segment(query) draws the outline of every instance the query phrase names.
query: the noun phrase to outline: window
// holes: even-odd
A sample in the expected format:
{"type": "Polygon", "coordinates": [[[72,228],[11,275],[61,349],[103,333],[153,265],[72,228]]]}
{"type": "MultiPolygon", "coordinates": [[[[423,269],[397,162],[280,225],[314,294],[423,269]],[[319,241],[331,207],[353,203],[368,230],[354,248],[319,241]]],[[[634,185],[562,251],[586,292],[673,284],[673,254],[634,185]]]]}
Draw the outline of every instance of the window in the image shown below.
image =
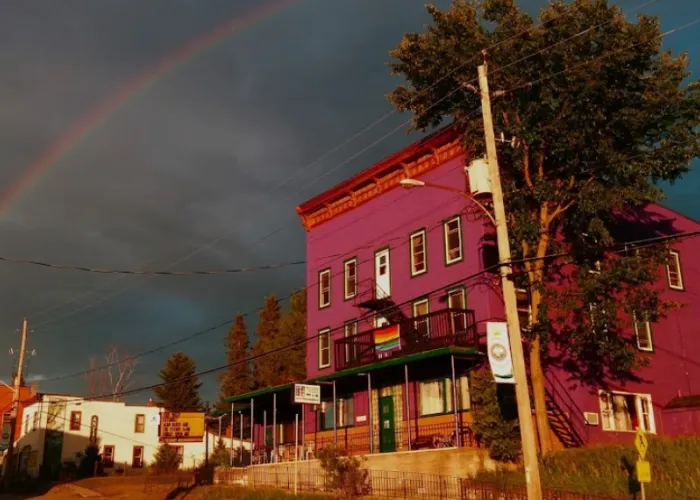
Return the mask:
{"type": "Polygon", "coordinates": [[[324,308],[330,306],[331,302],[331,273],[330,269],[326,269],[319,272],[319,308],[324,308]]]}
{"type": "Polygon", "coordinates": [[[684,285],[679,251],[671,250],[669,254],[669,260],[666,267],[667,269],[668,284],[671,289],[684,291],[684,285]]]}
{"type": "MultiPolygon", "coordinates": [[[[354,398],[351,396],[337,399],[336,401],[337,413],[337,427],[345,427],[352,426],[355,420],[354,407],[354,398]]],[[[323,430],[329,430],[333,429],[333,424],[335,412],[334,410],[332,401],[324,403],[322,417],[322,424],[323,430]]]]}
{"type": "Polygon", "coordinates": [[[428,299],[422,299],[412,303],[412,314],[414,318],[419,318],[414,321],[414,327],[420,335],[429,336],[430,332],[429,302],[428,299]]]}
{"type": "Polygon", "coordinates": [[[39,428],[40,422],[40,415],[41,415],[39,411],[36,411],[33,415],[33,417],[32,430],[36,430],[39,428]]]}
{"type": "Polygon", "coordinates": [[[521,331],[527,331],[531,328],[532,316],[530,297],[528,291],[525,289],[516,289],[516,299],[518,316],[521,329],[521,331]]]}
{"type": "Polygon", "coordinates": [[[411,276],[417,276],[423,274],[427,271],[426,244],[426,230],[421,230],[410,235],[410,249],[411,253],[410,257],[411,271],[411,276]]]}
{"type": "Polygon", "coordinates": [[[105,467],[113,467],[114,463],[115,451],[115,445],[105,445],[103,449],[102,461],[105,467]]]}
{"type": "Polygon", "coordinates": [[[82,413],[79,411],[72,411],[70,415],[70,427],[69,427],[71,431],[78,431],[81,429],[82,413]]]}
{"type": "Polygon", "coordinates": [[[90,429],[90,436],[89,438],[92,443],[97,442],[98,424],[99,419],[97,415],[93,415],[91,418],[90,429]]]}
{"type": "Polygon", "coordinates": [[[134,432],[137,433],[144,433],[145,431],[145,415],[143,414],[137,414],[135,417],[134,432]]]}
{"type": "Polygon", "coordinates": [[[630,432],[636,431],[637,427],[646,432],[651,433],[655,433],[655,425],[650,395],[609,392],[600,391],[599,395],[603,430],[607,431],[630,432]]]}
{"type": "Polygon", "coordinates": [[[144,464],[144,460],[143,456],[144,454],[144,450],[143,446],[134,446],[132,452],[132,468],[143,468],[144,464]]]}
{"type": "MultiPolygon", "coordinates": [[[[356,361],[358,354],[358,347],[356,343],[357,338],[353,338],[352,340],[345,344],[345,350],[346,362],[356,361]]],[[[344,336],[345,338],[357,336],[358,332],[358,321],[351,321],[344,324],[344,336]]]]}
{"type": "Polygon", "coordinates": [[[447,265],[461,261],[463,257],[461,225],[461,220],[459,216],[445,222],[444,227],[445,261],[447,265]]]}
{"type": "Polygon", "coordinates": [[[466,332],[467,326],[467,317],[465,313],[460,311],[466,310],[466,293],[465,288],[461,287],[453,290],[448,290],[447,295],[447,304],[448,308],[454,310],[451,314],[451,326],[453,334],[466,332]]]}
{"type": "Polygon", "coordinates": [[[331,332],[330,328],[326,328],[319,331],[318,341],[319,357],[319,368],[328,368],[331,364],[331,332]]]}
{"type": "Polygon", "coordinates": [[[355,297],[357,293],[357,260],[358,259],[354,258],[349,260],[344,263],[344,296],[346,300],[355,297]]]}
{"type": "MultiPolygon", "coordinates": [[[[420,417],[425,416],[442,414],[454,411],[453,401],[454,397],[452,389],[452,378],[446,378],[427,381],[419,383],[419,407],[420,417]]],[[[465,374],[457,379],[457,391],[458,410],[466,410],[470,409],[470,395],[468,378],[465,374]]]]}
{"type": "Polygon", "coordinates": [[[28,413],[25,417],[24,428],[24,433],[27,434],[29,433],[30,425],[30,416],[28,413]]]}
{"type": "Polygon", "coordinates": [[[638,321],[635,317],[634,322],[634,328],[636,339],[637,344],[637,348],[641,351],[653,351],[652,329],[649,321],[638,321]]]}

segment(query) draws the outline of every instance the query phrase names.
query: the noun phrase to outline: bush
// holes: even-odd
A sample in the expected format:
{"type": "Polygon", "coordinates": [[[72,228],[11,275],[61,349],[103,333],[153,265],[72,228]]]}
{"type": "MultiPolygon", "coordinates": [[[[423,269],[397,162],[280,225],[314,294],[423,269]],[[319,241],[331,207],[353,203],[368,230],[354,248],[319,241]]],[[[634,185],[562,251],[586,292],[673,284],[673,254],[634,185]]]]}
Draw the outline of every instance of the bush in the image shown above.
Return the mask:
{"type": "Polygon", "coordinates": [[[521,445],[514,391],[514,386],[495,383],[491,372],[487,368],[472,372],[471,378],[473,413],[474,422],[472,426],[477,438],[487,446],[490,457],[495,460],[506,462],[517,462],[521,455],[521,445]]]}
{"type": "MultiPolygon", "coordinates": [[[[575,492],[591,495],[605,495],[623,498],[634,496],[639,490],[639,484],[636,480],[634,469],[637,458],[637,453],[632,444],[628,446],[602,446],[587,448],[565,450],[553,453],[541,460],[541,477],[544,489],[575,492]]],[[[696,498],[700,487],[700,438],[696,437],[674,439],[649,439],[650,444],[646,459],[651,463],[652,483],[645,485],[646,497],[656,500],[674,500],[688,498],[696,498]]],[[[521,486],[523,482],[523,472],[502,473],[497,479],[493,474],[483,473],[477,477],[482,480],[501,482],[506,475],[508,484],[521,486]]]]}
{"type": "Polygon", "coordinates": [[[209,460],[209,463],[215,466],[226,466],[230,465],[230,450],[226,448],[225,444],[223,439],[219,438],[211,456],[209,460]]]}
{"type": "Polygon", "coordinates": [[[165,443],[160,445],[156,453],[153,467],[157,473],[168,473],[177,471],[179,468],[181,460],[175,448],[165,443]]]}
{"type": "Polygon", "coordinates": [[[81,455],[77,473],[78,478],[85,478],[102,475],[103,473],[101,458],[102,458],[99,452],[99,446],[96,444],[91,444],[86,447],[84,454],[81,455]]]}
{"type": "Polygon", "coordinates": [[[368,475],[368,470],[361,468],[362,462],[361,458],[351,456],[349,452],[340,446],[336,445],[328,445],[318,453],[319,462],[326,475],[327,483],[332,489],[347,499],[355,498],[369,493],[368,475]]]}

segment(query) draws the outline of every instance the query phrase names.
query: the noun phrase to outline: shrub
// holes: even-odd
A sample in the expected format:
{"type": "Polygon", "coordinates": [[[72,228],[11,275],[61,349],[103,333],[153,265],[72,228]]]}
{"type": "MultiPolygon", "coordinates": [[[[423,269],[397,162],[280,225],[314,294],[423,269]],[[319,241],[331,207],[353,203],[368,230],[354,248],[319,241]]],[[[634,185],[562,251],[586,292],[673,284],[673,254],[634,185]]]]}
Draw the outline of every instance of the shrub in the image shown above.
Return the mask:
{"type": "Polygon", "coordinates": [[[521,455],[521,445],[514,391],[514,387],[510,385],[496,384],[489,369],[482,369],[472,373],[471,388],[474,422],[473,429],[477,438],[487,446],[490,457],[495,460],[506,462],[517,462],[521,455]]]}
{"type": "Polygon", "coordinates": [[[337,445],[328,445],[318,453],[319,462],[326,475],[327,483],[334,491],[340,494],[347,499],[369,494],[368,471],[361,467],[363,462],[360,458],[351,456],[349,452],[342,447],[337,445]]]}
{"type": "Polygon", "coordinates": [[[99,445],[95,444],[91,444],[86,447],[84,454],[80,454],[80,460],[77,472],[78,478],[83,478],[92,477],[96,475],[101,475],[103,471],[102,469],[101,456],[99,452],[99,445]]]}
{"type": "Polygon", "coordinates": [[[156,453],[153,466],[157,473],[168,473],[178,471],[181,460],[175,448],[165,443],[160,445],[156,453]]]}
{"type": "Polygon", "coordinates": [[[220,438],[217,443],[209,460],[210,464],[217,466],[228,466],[230,463],[230,450],[226,448],[224,441],[220,438]]]}

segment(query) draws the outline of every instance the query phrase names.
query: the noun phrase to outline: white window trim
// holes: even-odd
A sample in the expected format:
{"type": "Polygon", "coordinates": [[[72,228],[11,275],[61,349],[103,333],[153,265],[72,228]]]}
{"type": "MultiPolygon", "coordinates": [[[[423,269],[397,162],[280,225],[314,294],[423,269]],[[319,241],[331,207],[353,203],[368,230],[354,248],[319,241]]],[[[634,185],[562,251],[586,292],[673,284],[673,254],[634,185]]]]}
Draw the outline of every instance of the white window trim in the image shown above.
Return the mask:
{"type": "MultiPolygon", "coordinates": [[[[638,416],[642,415],[641,399],[647,399],[649,410],[649,418],[651,429],[641,429],[645,432],[651,434],[656,434],[655,419],[651,395],[649,394],[635,393],[620,391],[612,391],[598,390],[599,409],[602,423],[601,427],[604,432],[612,432],[631,433],[636,432],[636,429],[628,430],[619,430],[614,428],[610,428],[610,419],[606,418],[603,412],[604,411],[602,395],[607,394],[611,399],[613,395],[635,396],[635,409],[638,416]]],[[[614,424],[614,414],[611,418],[614,424]]]]}
{"type": "Polygon", "coordinates": [[[325,308],[331,306],[331,284],[332,278],[330,269],[324,269],[319,272],[318,289],[318,301],[319,309],[325,308]],[[323,302],[323,289],[322,285],[325,274],[328,276],[328,302],[326,303],[323,302]]]}
{"type": "Polygon", "coordinates": [[[428,269],[427,260],[427,237],[425,229],[414,232],[410,236],[410,255],[411,275],[412,277],[419,276],[426,273],[428,269]],[[423,269],[419,271],[415,270],[416,265],[414,251],[414,240],[418,237],[422,237],[423,245],[423,269]]]}
{"type": "Polygon", "coordinates": [[[452,288],[447,290],[447,304],[448,308],[451,307],[450,303],[450,299],[452,296],[459,295],[462,297],[462,302],[464,305],[465,310],[466,308],[466,291],[464,287],[458,287],[456,288],[452,288]]]}
{"type": "Polygon", "coordinates": [[[452,264],[458,262],[462,260],[464,256],[463,240],[462,231],[461,218],[459,215],[448,220],[443,223],[444,254],[446,264],[452,264]],[[448,225],[454,221],[456,220],[458,225],[459,247],[460,253],[459,257],[452,259],[449,258],[448,238],[448,225]]]}
{"type": "Polygon", "coordinates": [[[637,349],[644,352],[653,352],[654,350],[653,332],[650,321],[638,321],[635,316],[633,320],[634,329],[636,341],[637,349]],[[639,330],[640,325],[646,330],[648,335],[650,343],[650,347],[646,348],[641,347],[640,343],[639,330]]]}
{"type": "MultiPolygon", "coordinates": [[[[359,322],[355,320],[344,324],[344,338],[346,338],[357,335],[359,332],[359,322]],[[354,327],[354,332],[352,335],[348,335],[350,327],[354,327]]],[[[349,357],[351,346],[356,353],[357,348],[357,344],[353,343],[346,343],[345,346],[346,363],[349,357]]]]}
{"type": "Polygon", "coordinates": [[[344,262],[344,275],[343,273],[344,281],[344,297],[346,300],[354,297],[357,295],[358,267],[357,262],[357,258],[353,258],[348,260],[344,262]],[[349,278],[348,268],[349,264],[354,264],[355,270],[354,289],[350,291],[348,289],[348,276],[349,278]]]}
{"type": "Polygon", "coordinates": [[[318,336],[318,363],[319,369],[327,368],[331,366],[332,357],[331,340],[331,328],[324,328],[319,331],[318,336]],[[323,349],[321,340],[323,336],[326,336],[328,340],[328,348],[327,346],[328,354],[328,363],[324,364],[323,359],[322,353],[323,349]]]}
{"type": "Polygon", "coordinates": [[[676,286],[671,283],[670,268],[669,264],[666,264],[667,276],[667,282],[670,289],[682,291],[684,290],[684,282],[682,269],[681,264],[680,256],[680,252],[676,250],[670,250],[669,254],[676,264],[678,270],[678,274],[680,285],[676,286]]]}
{"type": "Polygon", "coordinates": [[[428,305],[427,306],[427,313],[425,314],[430,314],[430,306],[429,299],[425,298],[424,299],[420,299],[415,301],[411,303],[412,311],[412,316],[415,317],[417,316],[416,313],[417,306],[424,304],[428,305]]]}

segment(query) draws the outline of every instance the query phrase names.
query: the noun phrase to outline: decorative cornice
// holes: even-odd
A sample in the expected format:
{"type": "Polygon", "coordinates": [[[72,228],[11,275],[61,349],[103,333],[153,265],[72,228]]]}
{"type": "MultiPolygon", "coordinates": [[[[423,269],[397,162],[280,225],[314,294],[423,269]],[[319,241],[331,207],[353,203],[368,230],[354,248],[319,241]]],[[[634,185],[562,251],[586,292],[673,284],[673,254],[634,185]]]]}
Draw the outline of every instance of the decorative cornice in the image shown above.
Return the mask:
{"type": "Polygon", "coordinates": [[[461,155],[466,153],[457,134],[448,127],[402,150],[372,166],[359,174],[298,207],[297,211],[304,227],[308,231],[379,196],[384,193],[399,186],[402,179],[418,177],[461,155]]]}

